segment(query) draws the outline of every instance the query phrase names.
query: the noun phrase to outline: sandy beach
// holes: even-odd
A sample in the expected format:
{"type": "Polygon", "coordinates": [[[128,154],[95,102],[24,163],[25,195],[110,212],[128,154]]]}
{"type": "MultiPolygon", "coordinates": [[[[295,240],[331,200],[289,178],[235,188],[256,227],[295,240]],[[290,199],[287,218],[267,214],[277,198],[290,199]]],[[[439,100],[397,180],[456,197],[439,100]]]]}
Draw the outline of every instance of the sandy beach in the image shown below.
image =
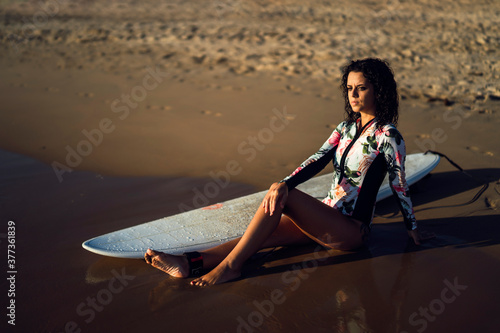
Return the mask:
{"type": "Polygon", "coordinates": [[[0,124],[0,223],[1,268],[5,277],[0,284],[1,332],[310,332],[497,332],[500,325],[497,310],[500,245],[500,155],[498,128],[500,124],[499,2],[493,1],[307,1],[103,1],[0,1],[0,124]],[[188,280],[171,279],[140,260],[105,258],[84,250],[80,243],[92,237],[181,212],[183,207],[198,207],[193,197],[209,182],[236,163],[239,168],[215,197],[207,199],[207,205],[263,190],[290,173],[300,163],[317,150],[343,117],[343,101],[338,87],[341,66],[351,59],[377,56],[392,63],[401,95],[399,129],[405,139],[408,154],[433,150],[444,153],[467,172],[461,172],[443,158],[432,174],[410,188],[419,226],[438,235],[419,247],[410,244],[395,201],[388,199],[378,203],[371,240],[366,248],[353,253],[321,250],[313,246],[274,249],[260,253],[248,262],[243,279],[205,289],[191,287],[188,280]],[[15,241],[15,255],[7,251],[15,241]]]}

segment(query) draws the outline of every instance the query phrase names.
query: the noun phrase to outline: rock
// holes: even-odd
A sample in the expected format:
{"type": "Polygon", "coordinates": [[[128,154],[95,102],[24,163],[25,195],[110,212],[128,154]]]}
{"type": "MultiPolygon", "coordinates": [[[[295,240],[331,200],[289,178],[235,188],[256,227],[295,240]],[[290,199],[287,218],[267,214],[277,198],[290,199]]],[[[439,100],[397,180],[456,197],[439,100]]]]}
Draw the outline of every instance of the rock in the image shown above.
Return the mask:
{"type": "Polygon", "coordinates": [[[406,49],[402,51],[401,50],[401,54],[406,57],[409,58],[411,58],[412,57],[414,53],[410,49],[406,49]]]}
{"type": "Polygon", "coordinates": [[[486,38],[483,36],[477,36],[476,39],[477,44],[482,45],[486,44],[488,43],[487,38],[486,36],[486,38]]]}

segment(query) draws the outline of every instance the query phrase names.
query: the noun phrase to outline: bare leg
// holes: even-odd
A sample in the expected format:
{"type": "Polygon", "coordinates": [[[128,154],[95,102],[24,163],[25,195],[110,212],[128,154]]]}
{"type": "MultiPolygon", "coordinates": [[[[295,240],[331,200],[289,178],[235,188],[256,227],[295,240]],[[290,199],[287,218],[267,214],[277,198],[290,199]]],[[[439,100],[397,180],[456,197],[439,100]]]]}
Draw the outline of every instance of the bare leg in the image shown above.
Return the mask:
{"type": "MultiPolygon", "coordinates": [[[[288,217],[283,215],[280,220],[278,226],[271,235],[271,236],[267,238],[258,250],[280,246],[309,244],[312,240],[300,230],[288,217]]],[[[203,269],[210,269],[214,268],[224,260],[230,252],[231,252],[241,239],[241,237],[223,244],[201,252],[203,259],[203,269]]]]}
{"type": "MultiPolygon", "coordinates": [[[[313,241],[307,236],[286,216],[282,216],[279,224],[275,231],[262,244],[261,249],[279,246],[307,244],[313,241]]],[[[171,255],[161,252],[148,249],[145,255],[146,262],[172,276],[182,278],[189,276],[189,266],[186,257],[182,256],[171,255]]],[[[241,239],[241,237],[228,242],[204,251],[200,252],[203,258],[203,269],[212,269],[219,265],[234,248],[241,239]]]]}
{"type": "MultiPolygon", "coordinates": [[[[360,231],[360,222],[355,221],[343,215],[335,209],[324,204],[312,197],[298,190],[294,190],[289,193],[283,213],[287,215],[304,234],[322,245],[343,250],[353,249],[362,245],[362,235],[360,231]]],[[[252,255],[262,247],[266,240],[278,226],[282,212],[279,207],[271,217],[265,213],[261,205],[255,215],[241,239],[222,262],[209,273],[192,281],[192,285],[204,286],[226,282],[239,277],[243,263],[252,255]]]]}
{"type": "Polygon", "coordinates": [[[257,211],[242,237],[233,249],[220,264],[207,274],[199,278],[192,281],[191,284],[199,286],[205,286],[225,282],[239,277],[241,273],[241,269],[244,262],[252,255],[259,250],[265,241],[274,231],[278,226],[281,216],[281,209],[276,210],[274,214],[270,215],[264,212],[264,208],[260,205],[257,211]]]}

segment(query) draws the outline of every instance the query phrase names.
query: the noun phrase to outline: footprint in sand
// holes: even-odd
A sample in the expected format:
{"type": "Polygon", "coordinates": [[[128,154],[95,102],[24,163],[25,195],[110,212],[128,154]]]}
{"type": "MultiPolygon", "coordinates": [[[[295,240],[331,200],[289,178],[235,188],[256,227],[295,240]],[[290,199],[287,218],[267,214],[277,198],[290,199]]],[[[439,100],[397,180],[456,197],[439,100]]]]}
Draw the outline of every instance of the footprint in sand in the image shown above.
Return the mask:
{"type": "Polygon", "coordinates": [[[417,137],[419,139],[427,139],[431,137],[430,134],[422,133],[423,134],[418,134],[417,137]]]}
{"type": "Polygon", "coordinates": [[[290,91],[296,93],[294,94],[299,94],[302,90],[301,88],[290,84],[286,86],[286,89],[290,91]]]}
{"type": "Polygon", "coordinates": [[[28,87],[28,84],[26,83],[11,83],[10,85],[13,87],[20,88],[24,88],[28,87]]]}
{"type": "Polygon", "coordinates": [[[218,90],[227,91],[246,91],[248,88],[245,86],[239,86],[225,85],[223,86],[217,85],[213,87],[211,87],[218,90]]]}
{"type": "MultiPolygon", "coordinates": [[[[296,117],[296,115],[286,115],[284,118],[289,121],[293,121],[296,117]]],[[[279,120],[278,117],[274,116],[269,117],[270,120],[275,121],[275,120],[279,120]]]]}
{"type": "Polygon", "coordinates": [[[148,105],[145,107],[149,110],[157,110],[168,111],[172,109],[172,107],[171,106],[163,105],[148,105]]]}
{"type": "Polygon", "coordinates": [[[52,93],[56,93],[59,92],[59,88],[53,87],[47,87],[45,90],[48,92],[52,93]]]}
{"type": "Polygon", "coordinates": [[[94,93],[90,92],[79,92],[78,91],[77,96],[84,98],[92,98],[94,97],[94,93]]]}
{"type": "Polygon", "coordinates": [[[492,114],[496,112],[494,110],[486,109],[479,109],[476,111],[480,114],[487,114],[491,115],[492,114]]]}
{"type": "Polygon", "coordinates": [[[328,93],[318,93],[317,95],[316,93],[316,97],[324,99],[331,99],[331,95],[328,93]]]}
{"type": "Polygon", "coordinates": [[[479,147],[473,146],[467,146],[466,149],[477,153],[480,154],[487,156],[492,157],[495,155],[493,152],[489,151],[482,151],[479,147]]]}
{"type": "Polygon", "coordinates": [[[201,113],[202,114],[206,116],[221,117],[222,115],[222,113],[218,112],[214,112],[210,110],[202,110],[201,113]]]}

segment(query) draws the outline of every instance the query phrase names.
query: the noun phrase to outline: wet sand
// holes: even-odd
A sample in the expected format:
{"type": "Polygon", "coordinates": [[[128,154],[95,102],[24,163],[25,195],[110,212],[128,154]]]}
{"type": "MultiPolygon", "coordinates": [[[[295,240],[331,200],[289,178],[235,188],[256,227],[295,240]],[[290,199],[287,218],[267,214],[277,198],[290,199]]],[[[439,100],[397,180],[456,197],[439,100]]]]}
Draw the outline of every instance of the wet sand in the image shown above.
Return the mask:
{"type": "Polygon", "coordinates": [[[1,251],[7,256],[7,221],[16,222],[16,270],[15,297],[6,296],[10,283],[2,282],[1,309],[13,298],[16,303],[16,326],[8,325],[5,309],[1,325],[9,332],[104,332],[168,331],[247,332],[340,332],[344,331],[407,332],[496,332],[500,324],[497,314],[499,259],[500,151],[498,147],[499,103],[498,27],[495,23],[500,7],[493,2],[453,1],[389,2],[382,4],[294,2],[172,2],[166,3],[113,1],[106,4],[82,1],[42,8],[38,2],[2,2],[1,104],[0,161],[1,251]],[[226,171],[230,160],[242,167],[207,205],[262,190],[289,173],[319,147],[342,118],[343,103],[338,90],[339,67],[348,59],[366,56],[386,57],[394,66],[402,96],[399,128],[405,138],[408,153],[431,149],[443,152],[467,171],[465,175],[443,159],[431,175],[410,189],[420,227],[438,235],[418,248],[409,242],[396,204],[390,198],[378,204],[372,236],[367,248],[353,253],[319,250],[315,246],[275,249],[258,254],[245,268],[244,279],[202,290],[189,286],[189,281],[170,278],[139,260],[112,259],[94,255],[81,248],[81,242],[101,234],[178,213],[182,204],[195,207],[195,191],[226,171]],[[23,23],[42,19],[41,10],[49,16],[30,31],[23,23]]]}

